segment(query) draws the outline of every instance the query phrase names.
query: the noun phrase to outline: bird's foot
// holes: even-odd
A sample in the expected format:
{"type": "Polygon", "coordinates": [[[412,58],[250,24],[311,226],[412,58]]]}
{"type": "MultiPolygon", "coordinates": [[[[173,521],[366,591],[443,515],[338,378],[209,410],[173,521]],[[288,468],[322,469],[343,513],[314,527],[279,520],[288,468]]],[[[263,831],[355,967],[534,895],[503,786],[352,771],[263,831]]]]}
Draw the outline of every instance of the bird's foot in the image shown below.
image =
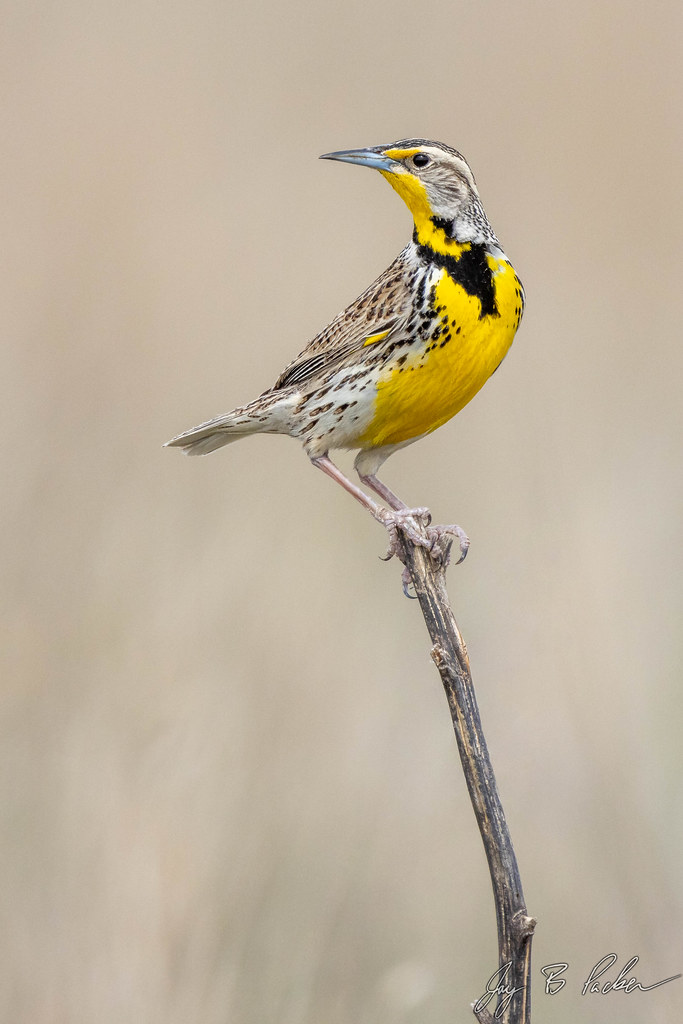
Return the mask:
{"type": "Polygon", "coordinates": [[[455,564],[459,564],[463,562],[468,552],[470,544],[469,538],[463,529],[458,524],[428,526],[427,533],[431,540],[430,554],[445,568],[450,564],[451,550],[454,540],[458,541],[460,555],[455,564]]]}
{"type": "Polygon", "coordinates": [[[392,510],[382,508],[376,518],[385,526],[389,535],[389,546],[384,561],[396,556],[402,561],[398,537],[399,530],[414,544],[426,549],[437,563],[445,568],[450,562],[451,548],[455,538],[459,540],[460,554],[457,564],[463,561],[467,553],[470,541],[463,529],[458,524],[431,526],[431,514],[428,508],[392,510]]]}
{"type": "Polygon", "coordinates": [[[413,594],[409,593],[409,588],[414,586],[411,574],[408,566],[404,566],[401,578],[403,593],[409,599],[417,599],[417,593],[413,594]]]}
{"type": "Polygon", "coordinates": [[[392,510],[381,507],[376,517],[387,529],[389,537],[389,547],[383,560],[388,560],[395,556],[402,560],[398,540],[399,531],[403,533],[413,544],[427,548],[431,547],[425,531],[431,522],[431,514],[427,508],[392,510]]]}

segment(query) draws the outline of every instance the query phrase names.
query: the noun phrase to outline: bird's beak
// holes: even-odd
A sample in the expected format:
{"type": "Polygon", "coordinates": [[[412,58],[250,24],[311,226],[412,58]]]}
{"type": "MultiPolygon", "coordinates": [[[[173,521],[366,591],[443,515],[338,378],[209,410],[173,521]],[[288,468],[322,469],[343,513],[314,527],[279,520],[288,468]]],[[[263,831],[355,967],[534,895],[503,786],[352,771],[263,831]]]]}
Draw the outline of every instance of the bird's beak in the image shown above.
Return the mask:
{"type": "Polygon", "coordinates": [[[393,173],[403,170],[403,166],[397,161],[385,155],[380,147],[375,149],[364,149],[334,152],[321,155],[320,159],[336,160],[369,167],[383,171],[393,173]]]}

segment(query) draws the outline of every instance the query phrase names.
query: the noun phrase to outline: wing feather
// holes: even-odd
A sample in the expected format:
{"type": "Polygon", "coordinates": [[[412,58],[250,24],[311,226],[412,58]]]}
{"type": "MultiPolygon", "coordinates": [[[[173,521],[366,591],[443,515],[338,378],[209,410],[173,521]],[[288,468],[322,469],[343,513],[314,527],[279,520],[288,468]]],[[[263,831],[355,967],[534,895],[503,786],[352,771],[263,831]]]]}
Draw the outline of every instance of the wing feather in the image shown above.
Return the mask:
{"type": "Polygon", "coordinates": [[[321,332],[306,347],[284,370],[271,390],[275,391],[304,384],[331,368],[339,365],[366,345],[381,345],[394,338],[408,319],[412,306],[412,294],[407,281],[408,269],[404,251],[394,262],[364,293],[342,312],[321,332]]]}

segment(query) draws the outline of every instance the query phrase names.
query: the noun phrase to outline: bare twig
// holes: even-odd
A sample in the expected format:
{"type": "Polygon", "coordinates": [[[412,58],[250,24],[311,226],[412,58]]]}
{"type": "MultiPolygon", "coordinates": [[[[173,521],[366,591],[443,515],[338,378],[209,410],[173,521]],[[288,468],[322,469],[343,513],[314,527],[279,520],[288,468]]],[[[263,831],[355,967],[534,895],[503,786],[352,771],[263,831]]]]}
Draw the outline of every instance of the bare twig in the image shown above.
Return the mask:
{"type": "Polygon", "coordinates": [[[529,1024],[531,1003],[530,973],[531,941],[536,921],[527,914],[516,858],[499,795],[482,728],[465,645],[452,612],[445,584],[445,570],[422,547],[416,546],[400,532],[398,540],[400,555],[410,574],[433,645],[431,655],[440,673],[448,701],[463,769],[474,811],[484,845],[490,872],[496,909],[499,953],[499,969],[486,986],[488,991],[502,990],[474,1003],[473,1011],[480,1024],[490,1024],[495,1020],[510,1024],[529,1024]]]}

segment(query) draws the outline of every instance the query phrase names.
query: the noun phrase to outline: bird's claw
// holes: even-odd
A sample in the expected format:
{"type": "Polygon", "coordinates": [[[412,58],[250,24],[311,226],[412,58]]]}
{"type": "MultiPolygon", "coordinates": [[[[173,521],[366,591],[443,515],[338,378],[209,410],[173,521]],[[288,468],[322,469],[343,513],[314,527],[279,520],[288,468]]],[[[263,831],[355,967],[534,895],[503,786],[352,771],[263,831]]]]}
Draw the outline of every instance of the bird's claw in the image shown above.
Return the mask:
{"type": "Polygon", "coordinates": [[[402,573],[402,587],[404,595],[409,599],[416,600],[418,595],[409,593],[409,587],[414,586],[410,572],[407,566],[405,566],[402,573]]]}
{"type": "Polygon", "coordinates": [[[431,515],[429,509],[421,507],[413,509],[390,510],[382,508],[377,518],[387,529],[389,537],[389,546],[386,554],[382,557],[386,562],[395,556],[402,560],[398,540],[398,533],[399,529],[414,544],[431,549],[431,542],[423,528],[430,529],[431,515]]]}
{"type": "Polygon", "coordinates": [[[427,534],[432,540],[430,552],[435,559],[445,568],[450,564],[451,550],[454,540],[458,540],[460,551],[460,556],[455,564],[459,564],[463,562],[468,552],[470,544],[469,538],[463,529],[455,523],[450,525],[438,525],[428,527],[427,534]]]}
{"type": "MultiPolygon", "coordinates": [[[[452,544],[457,537],[461,554],[456,563],[460,564],[467,555],[470,543],[468,536],[462,528],[456,524],[431,526],[432,517],[428,508],[421,508],[396,510],[383,509],[377,518],[387,529],[389,537],[389,546],[385,555],[380,557],[387,561],[396,556],[403,562],[398,537],[399,530],[414,544],[426,549],[437,563],[445,569],[450,562],[452,544]]],[[[407,585],[404,575],[404,593],[407,585]]]]}

